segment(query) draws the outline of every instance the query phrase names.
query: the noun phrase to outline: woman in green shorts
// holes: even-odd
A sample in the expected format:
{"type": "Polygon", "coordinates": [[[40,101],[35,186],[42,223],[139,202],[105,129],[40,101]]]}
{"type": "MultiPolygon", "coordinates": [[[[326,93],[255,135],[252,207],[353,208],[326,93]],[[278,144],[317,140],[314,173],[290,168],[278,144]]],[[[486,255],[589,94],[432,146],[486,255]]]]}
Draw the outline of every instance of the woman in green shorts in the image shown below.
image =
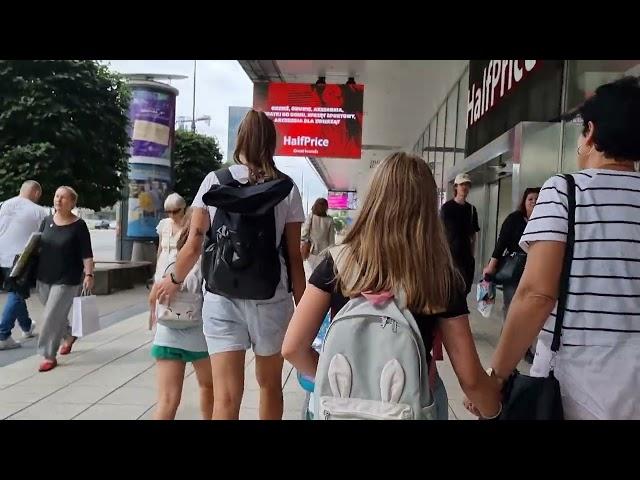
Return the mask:
{"type": "MultiPolygon", "coordinates": [[[[176,328],[157,320],[157,286],[162,277],[170,274],[176,254],[186,241],[190,224],[190,216],[188,211],[181,223],[181,229],[177,242],[177,247],[164,262],[160,262],[154,278],[155,282],[149,297],[151,325],[156,324],[156,331],[151,353],[156,360],[158,395],[157,408],[154,416],[156,420],[174,420],[181,399],[186,363],[192,362],[199,386],[201,412],[203,419],[211,420],[213,408],[213,386],[210,362],[202,326],[202,277],[198,261],[183,283],[182,290],[195,294],[198,300],[194,302],[191,317],[195,320],[194,325],[186,328],[176,328]],[[167,265],[163,269],[160,265],[167,265]]],[[[177,194],[171,194],[165,203],[165,210],[172,212],[172,201],[177,194]]],[[[170,234],[171,230],[158,228],[161,238],[165,230],[170,234]]]]}

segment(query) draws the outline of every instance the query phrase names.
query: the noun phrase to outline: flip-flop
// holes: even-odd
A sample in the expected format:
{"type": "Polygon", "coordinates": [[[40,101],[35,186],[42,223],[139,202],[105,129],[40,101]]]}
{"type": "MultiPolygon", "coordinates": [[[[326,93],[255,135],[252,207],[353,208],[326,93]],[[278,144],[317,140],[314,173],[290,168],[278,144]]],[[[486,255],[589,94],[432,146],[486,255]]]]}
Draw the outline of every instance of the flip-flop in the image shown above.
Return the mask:
{"type": "Polygon", "coordinates": [[[53,359],[54,360],[48,359],[44,359],[46,360],[42,361],[39,367],[39,371],[42,372],[46,372],[51,370],[57,366],[57,360],[53,359]]]}

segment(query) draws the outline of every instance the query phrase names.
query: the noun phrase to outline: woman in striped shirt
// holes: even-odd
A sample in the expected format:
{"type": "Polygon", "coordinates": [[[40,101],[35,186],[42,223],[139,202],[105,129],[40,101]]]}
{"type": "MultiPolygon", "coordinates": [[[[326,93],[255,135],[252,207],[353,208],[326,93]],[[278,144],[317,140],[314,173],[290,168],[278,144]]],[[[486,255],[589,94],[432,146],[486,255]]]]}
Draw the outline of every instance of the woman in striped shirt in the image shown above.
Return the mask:
{"type": "MultiPolygon", "coordinates": [[[[640,84],[637,78],[628,77],[600,87],[579,109],[583,130],[578,142],[578,161],[581,171],[573,175],[576,183],[575,242],[560,349],[555,360],[554,372],[560,383],[565,419],[640,419],[640,173],[635,171],[634,162],[640,161],[640,84]]],[[[567,181],[559,174],[546,181],[519,245],[529,254],[526,268],[508,313],[506,324],[491,364],[498,379],[507,379],[533,340],[538,336],[537,353],[530,373],[535,376],[547,376],[551,362],[551,343],[568,227],[567,181]]]]}

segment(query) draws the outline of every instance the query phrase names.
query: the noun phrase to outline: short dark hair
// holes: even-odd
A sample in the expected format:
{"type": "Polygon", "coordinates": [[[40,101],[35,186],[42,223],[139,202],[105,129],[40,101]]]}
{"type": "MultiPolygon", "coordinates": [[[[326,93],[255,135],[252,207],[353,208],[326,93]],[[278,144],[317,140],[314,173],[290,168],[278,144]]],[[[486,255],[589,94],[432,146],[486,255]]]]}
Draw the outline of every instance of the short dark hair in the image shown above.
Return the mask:
{"type": "Polygon", "coordinates": [[[536,187],[535,188],[531,187],[526,189],[525,189],[519,206],[518,209],[522,214],[526,216],[526,200],[529,195],[533,193],[539,194],[540,190],[540,188],[536,187]]]}
{"type": "Polygon", "coordinates": [[[594,95],[589,98],[578,108],[578,112],[583,122],[583,134],[587,135],[589,122],[594,123],[594,145],[596,150],[603,153],[605,157],[613,159],[633,161],[640,161],[640,80],[636,77],[628,76],[613,82],[605,84],[597,88],[594,95]]]}

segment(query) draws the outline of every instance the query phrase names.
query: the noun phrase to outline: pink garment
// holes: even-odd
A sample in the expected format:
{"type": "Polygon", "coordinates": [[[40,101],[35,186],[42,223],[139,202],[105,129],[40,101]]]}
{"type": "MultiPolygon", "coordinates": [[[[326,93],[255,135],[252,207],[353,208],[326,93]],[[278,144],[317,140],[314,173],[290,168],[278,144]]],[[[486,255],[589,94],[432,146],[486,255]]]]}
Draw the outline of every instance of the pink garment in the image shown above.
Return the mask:
{"type": "Polygon", "coordinates": [[[370,302],[374,305],[378,305],[383,304],[394,298],[394,296],[392,292],[387,291],[374,293],[375,292],[368,291],[361,294],[370,302]]]}

